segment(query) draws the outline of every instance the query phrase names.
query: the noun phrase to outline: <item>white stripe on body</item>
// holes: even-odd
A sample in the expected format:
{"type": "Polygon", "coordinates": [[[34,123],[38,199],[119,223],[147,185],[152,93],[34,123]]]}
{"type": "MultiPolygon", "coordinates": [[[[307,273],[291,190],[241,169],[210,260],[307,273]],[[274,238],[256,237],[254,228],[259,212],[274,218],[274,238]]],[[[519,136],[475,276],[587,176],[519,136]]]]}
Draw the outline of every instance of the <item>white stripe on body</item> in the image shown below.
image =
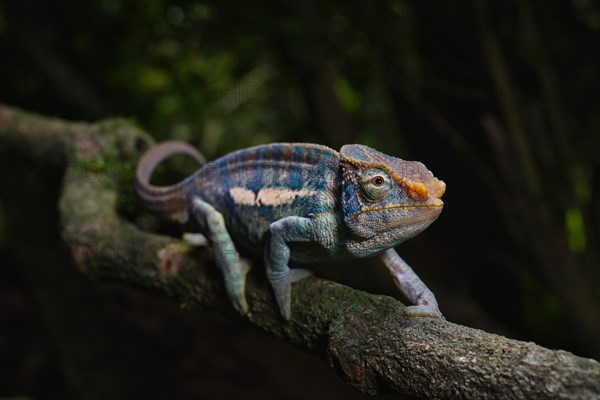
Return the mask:
{"type": "Polygon", "coordinates": [[[252,191],[246,188],[240,187],[234,187],[229,190],[229,193],[236,204],[244,205],[265,206],[277,206],[291,203],[298,197],[302,197],[313,196],[317,194],[317,191],[308,189],[294,190],[279,188],[266,188],[262,189],[256,194],[252,191]]]}

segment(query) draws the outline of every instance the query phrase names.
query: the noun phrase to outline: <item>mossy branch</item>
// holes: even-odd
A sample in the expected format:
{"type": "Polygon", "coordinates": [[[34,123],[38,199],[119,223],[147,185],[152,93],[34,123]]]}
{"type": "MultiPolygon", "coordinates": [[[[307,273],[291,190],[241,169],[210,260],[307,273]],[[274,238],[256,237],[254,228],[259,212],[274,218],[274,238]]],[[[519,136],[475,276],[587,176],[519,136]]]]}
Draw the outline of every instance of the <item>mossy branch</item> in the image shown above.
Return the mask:
{"type": "MultiPolygon", "coordinates": [[[[293,318],[287,323],[282,321],[265,279],[250,273],[247,286],[247,295],[251,311],[246,320],[272,334],[329,360],[347,382],[360,391],[372,394],[395,391],[421,398],[512,398],[516,399],[557,398],[597,398],[600,394],[600,363],[565,352],[546,349],[533,343],[521,342],[448,322],[403,316],[403,304],[392,298],[368,294],[336,283],[316,278],[309,278],[294,285],[293,318]]],[[[75,265],[86,275],[124,282],[168,295],[189,308],[208,308],[242,320],[233,310],[225,294],[221,278],[206,250],[192,249],[179,240],[142,231],[117,213],[118,204],[135,204],[130,181],[131,171],[142,149],[152,141],[147,135],[125,120],[112,120],[91,124],[69,122],[35,115],[0,104],[0,148],[14,152],[41,166],[51,165],[64,167],[63,187],[59,202],[63,240],[71,248],[75,265]]]]}

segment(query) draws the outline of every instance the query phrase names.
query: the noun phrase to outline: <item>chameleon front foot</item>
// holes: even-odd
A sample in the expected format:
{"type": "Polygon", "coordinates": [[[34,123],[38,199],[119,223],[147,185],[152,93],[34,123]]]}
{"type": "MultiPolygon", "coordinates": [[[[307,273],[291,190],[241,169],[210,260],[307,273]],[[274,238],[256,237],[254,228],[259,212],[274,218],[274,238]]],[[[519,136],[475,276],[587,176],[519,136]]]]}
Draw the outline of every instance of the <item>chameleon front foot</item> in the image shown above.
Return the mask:
{"type": "Polygon", "coordinates": [[[412,317],[423,317],[428,318],[446,320],[438,308],[427,305],[414,305],[412,306],[408,306],[405,308],[404,315],[412,317]]]}
{"type": "Polygon", "coordinates": [[[439,309],[437,301],[432,291],[427,287],[410,267],[397,253],[392,247],[380,255],[381,259],[391,273],[395,283],[407,299],[413,305],[406,307],[405,315],[441,319],[445,319],[439,309]]]}
{"type": "Polygon", "coordinates": [[[273,288],[275,298],[280,310],[281,314],[285,320],[289,320],[291,317],[291,284],[312,275],[312,271],[301,269],[288,269],[284,275],[276,277],[270,278],[270,282],[273,288]]]}

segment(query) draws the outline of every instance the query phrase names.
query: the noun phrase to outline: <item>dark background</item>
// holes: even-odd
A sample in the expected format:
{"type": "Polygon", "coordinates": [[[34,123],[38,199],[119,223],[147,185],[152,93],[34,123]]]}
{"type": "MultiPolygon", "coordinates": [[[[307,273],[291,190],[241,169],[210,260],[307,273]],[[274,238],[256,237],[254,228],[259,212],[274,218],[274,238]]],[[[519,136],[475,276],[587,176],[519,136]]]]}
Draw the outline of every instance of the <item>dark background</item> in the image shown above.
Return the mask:
{"type": "MultiPolygon", "coordinates": [[[[211,159],[235,149],[276,141],[307,141],[338,147],[347,143],[363,143],[400,158],[423,161],[448,186],[443,214],[429,229],[397,249],[436,294],[442,310],[450,321],[598,359],[600,355],[600,297],[598,243],[600,220],[600,57],[600,6],[592,0],[552,1],[358,1],[276,0],[240,1],[0,0],[0,102],[67,119],[91,121],[120,115],[132,119],[159,140],[177,138],[195,144],[211,159]]],[[[0,152],[0,210],[0,396],[24,396],[37,399],[72,398],[361,398],[338,379],[326,363],[241,323],[206,312],[185,311],[172,301],[121,285],[89,281],[63,262],[65,250],[59,245],[56,199],[60,176],[49,179],[47,185],[31,184],[21,176],[41,174],[34,164],[0,152]],[[33,239],[28,255],[14,250],[27,234],[33,239]],[[20,223],[20,213],[39,215],[39,224],[20,223]],[[30,268],[32,257],[45,264],[44,274],[30,268]]],[[[399,297],[384,269],[372,260],[357,260],[347,264],[318,266],[316,273],[363,290],[399,297]]]]}

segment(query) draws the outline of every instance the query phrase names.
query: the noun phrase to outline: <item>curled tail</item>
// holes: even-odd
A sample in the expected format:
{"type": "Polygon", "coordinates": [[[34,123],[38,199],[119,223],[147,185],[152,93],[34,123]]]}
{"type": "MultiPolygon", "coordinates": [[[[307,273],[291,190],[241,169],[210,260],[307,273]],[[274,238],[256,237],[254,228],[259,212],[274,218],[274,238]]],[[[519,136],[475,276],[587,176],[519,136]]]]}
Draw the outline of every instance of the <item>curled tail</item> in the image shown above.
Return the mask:
{"type": "Polygon", "coordinates": [[[153,147],[143,154],[138,164],[136,172],[136,180],[135,185],[137,194],[148,209],[168,215],[182,222],[186,222],[188,217],[187,211],[189,186],[193,181],[189,179],[184,180],[175,184],[167,186],[155,186],[150,183],[150,179],[155,168],[164,160],[174,155],[183,154],[189,156],[202,165],[206,163],[206,159],[202,153],[187,143],[180,141],[165,141],[153,147]]]}

